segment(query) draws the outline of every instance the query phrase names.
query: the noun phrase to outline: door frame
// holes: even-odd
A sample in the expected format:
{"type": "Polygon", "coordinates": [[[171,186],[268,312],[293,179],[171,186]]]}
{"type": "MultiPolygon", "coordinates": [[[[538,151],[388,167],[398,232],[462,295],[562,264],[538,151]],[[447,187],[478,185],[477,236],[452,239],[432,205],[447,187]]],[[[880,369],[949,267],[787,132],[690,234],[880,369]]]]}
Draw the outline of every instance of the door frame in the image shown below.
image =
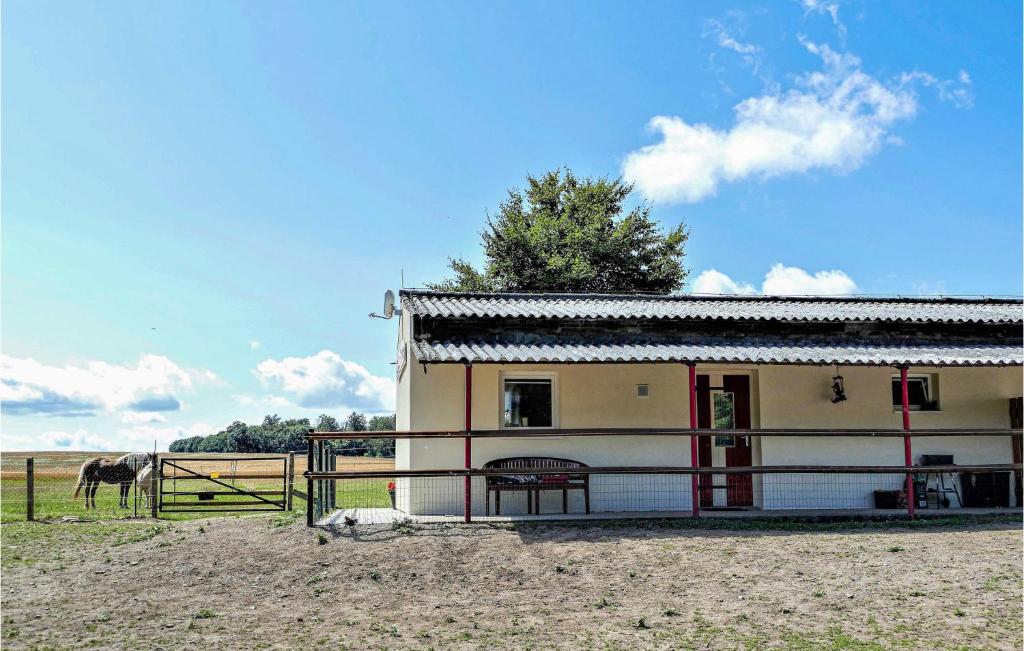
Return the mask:
{"type": "MultiPolygon", "coordinates": [[[[698,367],[696,376],[698,427],[713,429],[713,402],[715,393],[724,392],[724,376],[744,376],[748,377],[750,429],[757,429],[760,425],[759,390],[757,369],[748,367],[698,367]]],[[[729,496],[736,489],[728,487],[727,475],[700,474],[699,479],[699,495],[701,508],[760,508],[762,504],[762,481],[759,475],[752,476],[750,486],[751,504],[741,506],[728,506],[729,496]],[[715,493],[724,494],[725,504],[715,505],[715,493]]],[[[698,467],[720,467],[714,464],[714,436],[698,436],[698,467]]],[[[747,435],[752,465],[759,465],[761,458],[761,441],[759,436],[747,435]]],[[[727,467],[724,456],[721,467],[727,467]]]]}

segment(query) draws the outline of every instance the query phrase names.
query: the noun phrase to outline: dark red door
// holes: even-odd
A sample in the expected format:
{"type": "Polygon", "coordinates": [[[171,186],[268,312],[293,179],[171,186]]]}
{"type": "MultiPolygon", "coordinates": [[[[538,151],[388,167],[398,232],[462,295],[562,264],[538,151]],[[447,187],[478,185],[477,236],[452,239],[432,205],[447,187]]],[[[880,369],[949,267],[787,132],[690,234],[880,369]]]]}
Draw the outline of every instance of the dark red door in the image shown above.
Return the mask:
{"type": "MultiPolygon", "coordinates": [[[[708,428],[712,427],[712,394],[716,389],[733,394],[734,400],[734,429],[751,429],[750,378],[746,375],[724,375],[721,387],[712,387],[708,375],[698,375],[696,384],[698,404],[698,428],[708,428]]],[[[744,507],[753,505],[752,477],[748,475],[724,475],[728,507],[744,507]]],[[[749,436],[736,436],[731,447],[725,448],[725,467],[752,466],[752,456],[749,436]]],[[[699,478],[700,505],[705,508],[714,506],[714,475],[702,474],[699,478]]],[[[698,442],[698,466],[703,467],[713,467],[712,458],[713,436],[700,436],[698,442]]]]}
{"type": "MultiPolygon", "coordinates": [[[[735,429],[751,429],[750,394],[750,377],[745,375],[726,375],[723,379],[724,391],[733,393],[735,400],[734,407],[735,429]]],[[[731,474],[727,476],[727,505],[732,506],[753,506],[752,476],[748,474],[739,475],[731,474]]],[[[749,436],[737,436],[733,447],[725,448],[726,467],[748,466],[752,465],[752,456],[749,436]]]]}

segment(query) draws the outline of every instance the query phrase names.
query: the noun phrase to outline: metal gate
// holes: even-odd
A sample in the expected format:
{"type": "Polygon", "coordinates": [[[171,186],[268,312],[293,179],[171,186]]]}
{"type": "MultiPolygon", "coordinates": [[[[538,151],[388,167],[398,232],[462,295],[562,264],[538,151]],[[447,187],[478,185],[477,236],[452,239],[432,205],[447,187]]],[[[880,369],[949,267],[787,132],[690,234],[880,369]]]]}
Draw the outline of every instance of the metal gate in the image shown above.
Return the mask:
{"type": "Polygon", "coordinates": [[[294,458],[287,455],[232,457],[160,456],[158,507],[161,513],[185,512],[282,511],[291,509],[291,486],[294,473],[294,458]]]}

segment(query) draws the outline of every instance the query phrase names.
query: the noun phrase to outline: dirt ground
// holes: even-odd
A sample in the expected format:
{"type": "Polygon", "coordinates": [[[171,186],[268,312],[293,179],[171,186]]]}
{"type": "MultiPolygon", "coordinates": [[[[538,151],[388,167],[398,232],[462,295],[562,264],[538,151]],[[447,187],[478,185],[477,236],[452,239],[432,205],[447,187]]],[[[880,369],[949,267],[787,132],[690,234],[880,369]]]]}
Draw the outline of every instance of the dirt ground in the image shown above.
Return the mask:
{"type": "Polygon", "coordinates": [[[323,534],[288,515],[169,523],[137,522],[82,524],[3,524],[2,637],[6,649],[85,647],[137,649],[162,648],[581,648],[1022,648],[1021,524],[1014,521],[936,525],[775,525],[768,529],[695,529],[689,524],[651,522],[565,524],[360,526],[323,534]]]}

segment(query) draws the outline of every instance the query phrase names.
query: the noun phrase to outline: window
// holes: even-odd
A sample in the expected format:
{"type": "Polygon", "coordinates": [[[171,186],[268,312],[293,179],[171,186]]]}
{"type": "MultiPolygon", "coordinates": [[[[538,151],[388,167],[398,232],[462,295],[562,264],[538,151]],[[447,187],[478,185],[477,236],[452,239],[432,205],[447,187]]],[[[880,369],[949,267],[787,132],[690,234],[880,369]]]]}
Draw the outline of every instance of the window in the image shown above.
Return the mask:
{"type": "Polygon", "coordinates": [[[649,384],[636,384],[636,394],[638,398],[645,398],[649,397],[649,384]]]}
{"type": "Polygon", "coordinates": [[[503,426],[507,428],[526,427],[553,427],[553,381],[548,378],[506,378],[504,382],[504,413],[503,426]]]}
{"type": "MultiPolygon", "coordinates": [[[[933,375],[909,375],[907,381],[909,409],[913,411],[935,411],[939,409],[938,396],[938,385],[937,378],[933,375]]],[[[894,411],[902,411],[902,395],[901,380],[899,376],[895,374],[892,378],[892,403],[894,411]]]]}
{"type": "MultiPolygon", "coordinates": [[[[714,429],[735,429],[735,396],[733,392],[715,391],[712,395],[713,420],[712,425],[714,429]]],[[[735,436],[729,435],[725,436],[715,436],[714,443],[715,447],[735,447],[735,436]]]]}

